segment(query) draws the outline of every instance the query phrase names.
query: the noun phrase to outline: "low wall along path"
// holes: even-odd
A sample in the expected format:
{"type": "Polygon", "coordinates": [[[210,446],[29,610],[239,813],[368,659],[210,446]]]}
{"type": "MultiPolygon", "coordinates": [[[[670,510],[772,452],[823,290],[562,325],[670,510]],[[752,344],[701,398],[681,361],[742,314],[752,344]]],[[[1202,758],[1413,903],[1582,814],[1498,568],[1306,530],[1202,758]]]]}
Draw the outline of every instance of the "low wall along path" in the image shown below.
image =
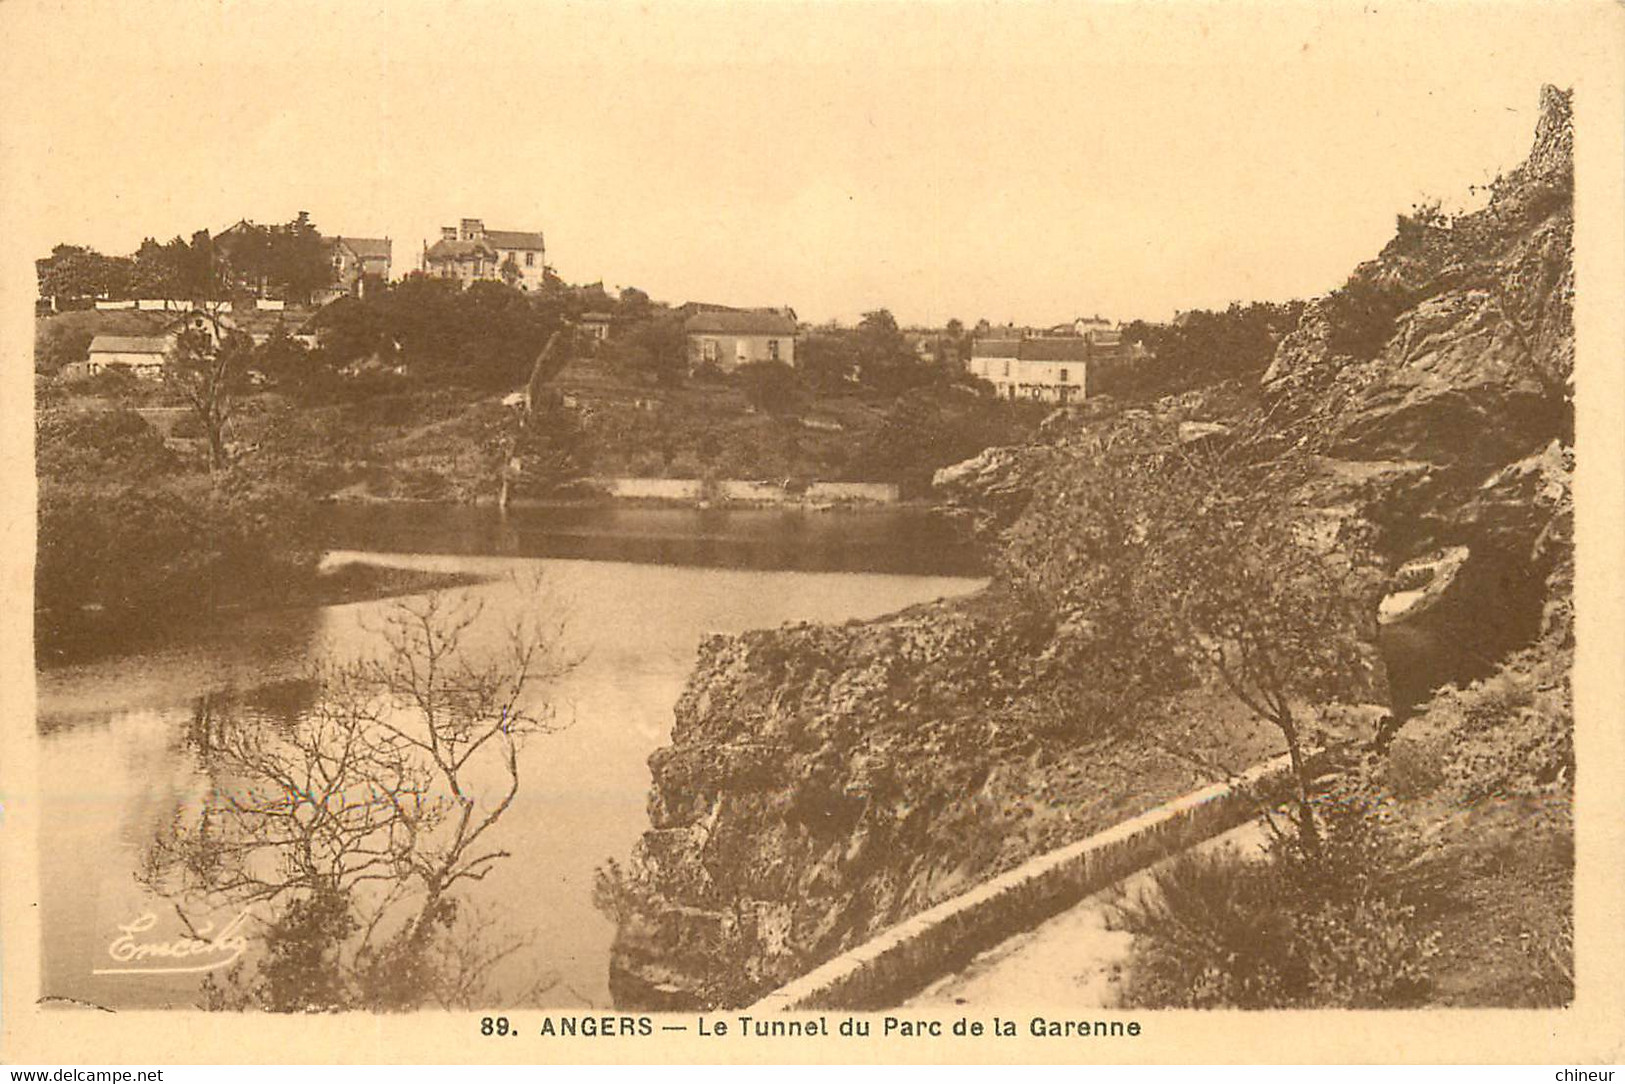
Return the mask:
{"type": "Polygon", "coordinates": [[[1031,928],[1094,893],[1169,856],[1233,828],[1255,813],[1271,791],[1291,778],[1290,759],[1284,755],[1253,767],[1232,781],[1207,786],[1087,838],[1035,858],[963,894],[924,911],[772,993],[750,1007],[756,1013],[824,1008],[875,1009],[892,1007],[945,974],[964,966],[978,953],[1031,928]]]}

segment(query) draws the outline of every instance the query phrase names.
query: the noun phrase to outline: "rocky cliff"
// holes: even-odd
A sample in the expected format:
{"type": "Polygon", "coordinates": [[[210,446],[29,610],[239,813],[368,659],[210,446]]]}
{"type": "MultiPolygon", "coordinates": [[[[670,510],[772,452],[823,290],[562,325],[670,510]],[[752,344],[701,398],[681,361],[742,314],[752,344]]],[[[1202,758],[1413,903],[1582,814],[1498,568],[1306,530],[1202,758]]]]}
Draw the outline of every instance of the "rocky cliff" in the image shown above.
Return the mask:
{"type": "MultiPolygon", "coordinates": [[[[796,627],[710,640],[678,705],[671,745],[651,757],[650,827],[628,864],[605,870],[598,898],[619,923],[610,984],[620,1004],[662,1008],[743,1004],[894,923],[1025,858],[1135,813],[1192,785],[1191,765],[1167,754],[1169,738],[1073,721],[1051,665],[1053,628],[1029,619],[997,586],[981,596],[839,627],[796,627]]],[[[1568,95],[1547,89],[1530,158],[1497,182],[1484,210],[1450,219],[1426,208],[1402,218],[1395,239],[1336,292],[1307,306],[1258,387],[1206,391],[1127,409],[1183,422],[1193,442],[1219,437],[1242,411],[1273,420],[1285,435],[1311,442],[1324,469],[1302,499],[1370,527],[1375,554],[1393,580],[1381,614],[1373,597],[1371,628],[1382,627],[1399,714],[1445,680],[1466,680],[1534,641],[1567,651],[1572,390],[1572,135],[1568,95]]],[[[1031,447],[994,450],[940,474],[939,488],[992,546],[1020,517],[1067,440],[1101,421],[1075,413],[1046,424],[1031,447]]],[[[1166,721],[1181,746],[1238,767],[1276,750],[1273,737],[1221,698],[1189,692],[1166,721]]]]}

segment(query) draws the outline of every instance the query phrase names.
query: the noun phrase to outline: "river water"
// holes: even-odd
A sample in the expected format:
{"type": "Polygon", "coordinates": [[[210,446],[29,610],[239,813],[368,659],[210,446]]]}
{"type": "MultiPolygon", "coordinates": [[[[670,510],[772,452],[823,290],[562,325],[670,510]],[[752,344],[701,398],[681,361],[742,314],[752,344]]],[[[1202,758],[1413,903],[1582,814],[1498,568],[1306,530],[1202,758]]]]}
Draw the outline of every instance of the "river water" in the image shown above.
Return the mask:
{"type": "MultiPolygon", "coordinates": [[[[545,975],[553,982],[540,1003],[559,1006],[608,1006],[606,967],[613,926],[590,902],[595,870],[609,858],[624,859],[646,825],[647,755],[668,740],[672,709],[704,636],[799,621],[834,622],[872,617],[980,587],[971,556],[930,518],[910,511],[851,513],[600,508],[528,510],[501,516],[491,510],[426,506],[334,509],[328,515],[331,565],[354,561],[490,577],[465,593],[483,609],[480,628],[497,628],[516,615],[543,611],[564,617],[562,651],[580,661],[567,675],[534,692],[571,724],[524,746],[519,797],[495,830],[495,844],[512,853],[473,893],[501,933],[532,938],[492,975],[502,997],[545,975]]],[[[193,1007],[205,967],[223,958],[118,960],[117,944],[153,944],[181,936],[172,902],[144,888],[138,876],[154,841],[197,812],[210,788],[223,785],[195,737],[198,719],[223,712],[272,719],[308,710],[310,663],[374,653],[389,600],[260,613],[183,638],[40,672],[42,993],[117,1008],[193,1007]]]]}

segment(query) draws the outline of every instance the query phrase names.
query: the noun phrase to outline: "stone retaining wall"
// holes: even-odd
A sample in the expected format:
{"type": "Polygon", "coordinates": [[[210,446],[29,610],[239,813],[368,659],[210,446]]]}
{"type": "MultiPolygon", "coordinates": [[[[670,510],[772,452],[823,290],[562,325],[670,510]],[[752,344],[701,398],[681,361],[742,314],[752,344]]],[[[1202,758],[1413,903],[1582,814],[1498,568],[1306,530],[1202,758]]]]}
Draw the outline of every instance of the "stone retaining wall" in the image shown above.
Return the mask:
{"type": "MultiPolygon", "coordinates": [[[[895,483],[813,482],[802,492],[793,492],[776,482],[737,480],[722,480],[716,483],[714,494],[722,500],[766,504],[791,503],[896,503],[900,498],[899,488],[895,483]]],[[[604,477],[591,479],[591,483],[616,498],[694,502],[706,496],[706,484],[698,479],[604,477]]]]}
{"type": "Polygon", "coordinates": [[[765,1012],[823,1008],[876,1009],[892,1007],[933,980],[968,962],[975,954],[1036,925],[1086,897],[1163,858],[1236,826],[1258,809],[1262,798],[1290,779],[1290,760],[1284,755],[1250,769],[1234,781],[1210,785],[1087,838],[1038,857],[963,894],[919,914],[834,959],[756,1002],[750,1011],[765,1012]]]}

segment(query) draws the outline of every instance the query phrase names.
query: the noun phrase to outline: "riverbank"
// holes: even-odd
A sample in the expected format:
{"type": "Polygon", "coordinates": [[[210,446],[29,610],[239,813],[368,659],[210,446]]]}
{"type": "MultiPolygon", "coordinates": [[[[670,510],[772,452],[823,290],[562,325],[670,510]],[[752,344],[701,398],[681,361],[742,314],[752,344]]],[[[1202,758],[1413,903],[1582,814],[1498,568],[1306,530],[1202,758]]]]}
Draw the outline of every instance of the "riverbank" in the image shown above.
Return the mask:
{"type": "Polygon", "coordinates": [[[36,650],[36,665],[41,669],[85,662],[104,656],[149,650],[225,628],[247,616],[373,601],[433,591],[470,587],[485,581],[485,577],[468,573],[423,571],[348,560],[341,564],[314,569],[307,578],[288,580],[274,596],[224,605],[205,615],[174,621],[155,620],[142,624],[139,639],[131,640],[129,623],[103,611],[88,611],[36,650]]]}
{"type": "MultiPolygon", "coordinates": [[[[616,505],[655,508],[774,508],[796,511],[847,513],[885,512],[898,509],[920,511],[937,507],[929,497],[903,499],[896,483],[811,482],[802,485],[740,479],[592,478],[561,487],[551,496],[511,496],[505,507],[522,509],[575,508],[616,505]]],[[[359,482],[317,499],[319,503],[437,505],[447,501],[424,497],[376,495],[359,482]]],[[[476,507],[502,507],[499,494],[481,493],[459,502],[476,507]]]]}

